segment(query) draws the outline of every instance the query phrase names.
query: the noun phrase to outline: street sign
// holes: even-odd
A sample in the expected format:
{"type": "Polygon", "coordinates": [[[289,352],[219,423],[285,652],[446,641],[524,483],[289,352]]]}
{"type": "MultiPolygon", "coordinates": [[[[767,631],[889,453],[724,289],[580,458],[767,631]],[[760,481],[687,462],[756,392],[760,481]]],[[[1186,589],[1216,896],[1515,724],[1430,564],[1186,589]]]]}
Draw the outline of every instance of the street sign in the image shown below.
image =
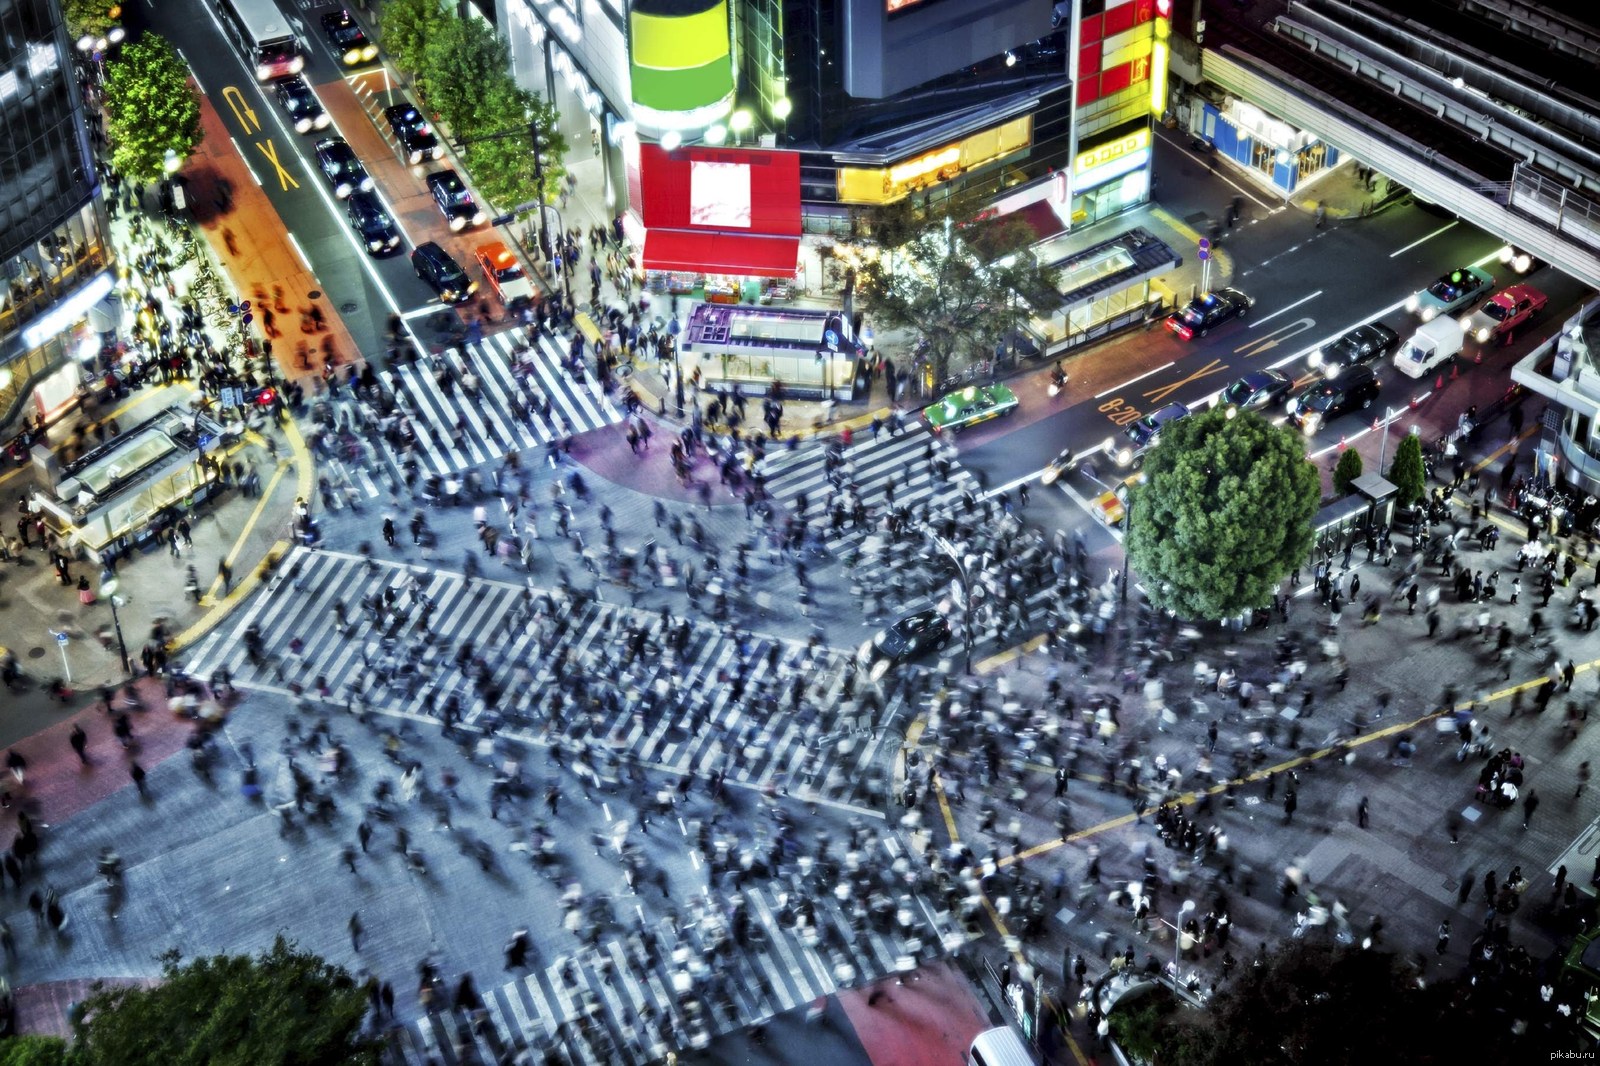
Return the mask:
{"type": "Polygon", "coordinates": [[[57,644],[64,646],[68,644],[69,640],[68,634],[65,631],[54,633],[57,644]]]}
{"type": "Polygon", "coordinates": [[[1203,237],[1198,240],[1198,259],[1203,262],[1210,258],[1211,248],[1211,244],[1208,238],[1203,237]]]}

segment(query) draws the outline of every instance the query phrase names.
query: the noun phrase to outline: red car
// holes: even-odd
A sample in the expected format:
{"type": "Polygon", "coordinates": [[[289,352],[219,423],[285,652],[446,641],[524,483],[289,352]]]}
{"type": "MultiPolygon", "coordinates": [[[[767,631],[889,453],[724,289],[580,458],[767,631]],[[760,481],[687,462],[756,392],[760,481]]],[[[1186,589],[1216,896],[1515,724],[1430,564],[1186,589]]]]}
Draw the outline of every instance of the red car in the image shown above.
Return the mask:
{"type": "Polygon", "coordinates": [[[1526,284],[1515,284],[1503,290],[1478,309],[1461,319],[1461,324],[1468,337],[1483,345],[1497,338],[1510,339],[1514,332],[1546,307],[1548,296],[1526,284]]]}

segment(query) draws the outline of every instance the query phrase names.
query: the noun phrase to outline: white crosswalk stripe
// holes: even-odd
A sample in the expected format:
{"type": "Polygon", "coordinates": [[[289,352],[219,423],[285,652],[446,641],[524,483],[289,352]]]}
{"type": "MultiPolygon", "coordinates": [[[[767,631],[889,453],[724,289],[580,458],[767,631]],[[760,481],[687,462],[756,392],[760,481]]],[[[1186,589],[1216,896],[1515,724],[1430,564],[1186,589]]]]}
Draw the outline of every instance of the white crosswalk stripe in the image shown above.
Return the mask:
{"type": "MultiPolygon", "coordinates": [[[[948,482],[938,478],[927,458],[930,447],[936,451],[944,446],[921,423],[910,423],[897,435],[885,429],[876,441],[867,433],[842,452],[847,465],[843,483],[856,485],[863,502],[871,509],[884,505],[886,487],[893,483],[895,505],[918,509],[925,503],[936,511],[957,501],[963,492],[977,489],[976,479],[953,460],[948,482]]],[[[827,446],[810,442],[791,451],[771,451],[760,463],[768,495],[791,510],[803,494],[806,498],[808,519],[814,523],[824,521],[823,504],[832,488],[824,460],[827,446]]]]}
{"type": "Polygon", "coordinates": [[[354,700],[372,711],[416,718],[437,717],[450,699],[458,699],[460,721],[470,727],[487,714],[500,715],[502,732],[545,743],[581,728],[603,748],[648,767],[707,775],[721,768],[732,782],[783,789],[807,797],[837,798],[872,785],[880,755],[893,745],[890,722],[906,709],[898,696],[885,702],[875,696],[858,712],[855,700],[870,693],[867,681],[851,679],[849,654],[820,648],[813,658],[803,643],[737,633],[714,625],[671,619],[665,632],[659,614],[584,598],[532,619],[526,589],[506,581],[468,580],[461,574],[366,560],[345,553],[295,549],[272,586],[226,627],[205,638],[190,656],[189,667],[203,676],[225,666],[241,688],[303,689],[307,697],[342,706],[354,700]],[[558,658],[591,669],[603,711],[577,721],[561,716],[554,701],[561,687],[550,683],[558,658]],[[457,659],[468,641],[474,658],[488,664],[491,686],[485,689],[457,659]],[[252,665],[243,635],[252,627],[260,633],[264,661],[252,665]],[[369,605],[391,594],[395,605],[381,625],[369,605]],[[845,735],[845,709],[870,732],[865,738],[845,735]],[[338,632],[338,610],[352,623],[349,637],[338,632]],[[673,638],[683,641],[681,658],[672,649],[673,638]]]}
{"type": "Polygon", "coordinates": [[[529,344],[529,331],[519,328],[492,334],[476,345],[448,350],[443,357],[450,365],[468,368],[479,380],[477,396],[469,396],[452,372],[448,391],[436,377],[430,360],[418,360],[392,369],[385,374],[386,385],[408,415],[416,440],[416,454],[426,474],[449,474],[501,457],[511,451],[536,448],[561,435],[563,426],[575,434],[618,423],[624,416],[586,371],[578,382],[561,366],[562,352],[551,336],[543,335],[525,358],[526,375],[519,377],[514,365],[514,351],[529,344]],[[548,420],[532,409],[536,406],[535,392],[546,398],[551,412],[548,420]],[[520,418],[514,410],[518,404],[527,409],[520,418]]]}
{"type": "Polygon", "coordinates": [[[463,1011],[435,1011],[395,1031],[389,1044],[401,1061],[419,1066],[431,1057],[449,1066],[475,1061],[497,1061],[509,1048],[556,1049],[563,1062],[644,1066],[724,1032],[744,1028],[849,987],[857,987],[906,969],[913,959],[926,959],[965,939],[918,900],[908,899],[904,920],[852,924],[833,894],[816,885],[799,887],[778,880],[765,884],[746,883],[739,892],[749,915],[749,939],[736,944],[720,911],[679,927],[664,919],[645,924],[655,948],[645,952],[638,936],[605,938],[596,946],[558,957],[482,995],[486,1006],[476,1030],[463,1011]],[[816,925],[802,924],[780,896],[812,898],[816,925]]]}

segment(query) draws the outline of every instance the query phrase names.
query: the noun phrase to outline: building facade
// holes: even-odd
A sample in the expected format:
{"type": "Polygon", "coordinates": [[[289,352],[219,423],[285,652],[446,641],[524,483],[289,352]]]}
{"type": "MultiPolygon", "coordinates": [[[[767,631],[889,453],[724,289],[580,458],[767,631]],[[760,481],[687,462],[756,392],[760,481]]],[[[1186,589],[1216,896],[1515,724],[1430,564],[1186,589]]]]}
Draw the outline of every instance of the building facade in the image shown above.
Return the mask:
{"type": "Polygon", "coordinates": [[[882,208],[898,203],[961,213],[1028,211],[1041,234],[1095,222],[1148,199],[1151,123],[1165,106],[1167,0],[497,0],[497,22],[509,38],[518,80],[558,103],[573,152],[568,165],[581,187],[603,188],[606,208],[623,218],[645,250],[646,269],[681,270],[687,258],[718,251],[717,268],[730,274],[782,276],[771,239],[797,244],[798,235],[866,236],[882,208]],[[680,169],[660,154],[687,159],[690,173],[671,182],[684,204],[644,203],[656,171],[680,169]],[[677,219],[672,262],[651,260],[648,215],[677,219]],[[765,158],[774,153],[797,156],[799,186],[790,194],[790,169],[765,158]],[[752,251],[746,263],[728,249],[752,251]],[[760,187],[765,174],[783,186],[760,187]],[[779,192],[795,203],[774,204],[779,192]]]}
{"type": "Polygon", "coordinates": [[[112,263],[105,216],[85,122],[82,97],[58,0],[0,0],[0,161],[0,380],[0,425],[11,425],[26,416],[47,420],[71,404],[84,377],[82,367],[99,359],[103,334],[115,329],[112,263]]]}

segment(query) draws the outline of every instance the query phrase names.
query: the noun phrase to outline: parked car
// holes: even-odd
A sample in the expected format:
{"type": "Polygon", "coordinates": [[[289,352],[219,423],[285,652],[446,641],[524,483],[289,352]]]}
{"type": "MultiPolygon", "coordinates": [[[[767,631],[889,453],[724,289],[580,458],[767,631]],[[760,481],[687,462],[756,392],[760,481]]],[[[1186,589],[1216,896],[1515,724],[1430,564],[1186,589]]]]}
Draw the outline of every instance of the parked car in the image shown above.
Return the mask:
{"type": "Polygon", "coordinates": [[[1229,287],[1198,296],[1182,309],[1168,316],[1165,321],[1166,328],[1184,340],[1190,340],[1195,336],[1206,336],[1210,330],[1236,317],[1244,317],[1255,301],[1239,290],[1229,287]]]}
{"type": "Polygon", "coordinates": [[[1293,388],[1294,382],[1281,372],[1269,368],[1248,373],[1230,384],[1220,394],[1219,403],[1240,409],[1255,411],[1262,410],[1282,400],[1293,388]]]}
{"type": "Polygon", "coordinates": [[[317,97],[300,75],[294,75],[277,81],[274,95],[297,133],[304,134],[328,128],[331,119],[317,97]]]}
{"type": "Polygon", "coordinates": [[[393,252],[399,247],[401,236],[395,221],[374,193],[355,192],[346,201],[347,215],[353,230],[369,255],[380,256],[393,252]]]}
{"type": "Polygon", "coordinates": [[[460,304],[467,301],[476,290],[476,283],[471,281],[458,264],[435,242],[429,241],[419,245],[412,252],[411,261],[417,276],[435,290],[444,302],[460,304]]]}
{"type": "Polygon", "coordinates": [[[951,393],[926,409],[924,414],[934,434],[948,430],[954,433],[979,423],[1011,414],[1018,408],[1018,399],[1006,385],[995,384],[984,386],[969,386],[951,393]]]}
{"type": "Polygon", "coordinates": [[[1172,403],[1161,408],[1127,426],[1123,431],[1125,440],[1121,446],[1117,446],[1114,437],[1105,441],[1104,450],[1112,455],[1117,465],[1123,468],[1135,468],[1141,465],[1149,450],[1156,445],[1165,426],[1190,414],[1189,408],[1180,403],[1172,403]]]}
{"type": "Polygon", "coordinates": [[[355,192],[370,192],[373,188],[373,182],[353,150],[342,138],[327,138],[316,143],[315,152],[319,168],[337,198],[345,199],[355,192]]]}
{"type": "Polygon", "coordinates": [[[397,143],[397,150],[403,160],[413,165],[440,158],[443,152],[437,138],[426,121],[414,105],[403,103],[385,108],[383,112],[397,143]]]}
{"type": "Polygon", "coordinates": [[[426,184],[436,204],[453,232],[459,232],[469,225],[481,225],[486,219],[486,215],[478,206],[463,181],[453,169],[427,174],[426,184]]]}
{"type": "Polygon", "coordinates": [[[1379,394],[1381,383],[1373,368],[1364,365],[1350,368],[1336,379],[1327,379],[1311,384],[1297,394],[1288,404],[1289,420],[1309,435],[1336,417],[1354,411],[1368,408],[1379,394]]]}
{"type": "Polygon", "coordinates": [[[346,67],[374,61],[378,54],[378,47],[372,43],[346,9],[323,15],[320,20],[326,37],[334,53],[346,67]]]}
{"type": "Polygon", "coordinates": [[[1509,341],[1517,329],[1528,322],[1547,306],[1548,296],[1529,285],[1519,283],[1502,290],[1476,311],[1461,318],[1461,324],[1465,334],[1482,345],[1499,338],[1509,341]]]}
{"type": "Polygon", "coordinates": [[[1462,267],[1447,273],[1408,299],[1406,306],[1407,310],[1420,316],[1425,323],[1441,315],[1447,315],[1469,306],[1492,289],[1496,280],[1488,272],[1476,267],[1462,267]]]}
{"type": "Polygon", "coordinates": [[[858,662],[874,680],[882,677],[890,668],[911,660],[931,650],[945,647],[953,637],[949,621],[935,609],[928,608],[903,615],[861,645],[858,651],[858,662]]]}
{"type": "Polygon", "coordinates": [[[1350,366],[1372,363],[1381,360],[1399,344],[1399,335],[1392,329],[1382,323],[1372,322],[1355,327],[1308,357],[1308,366],[1330,378],[1336,377],[1350,366]]]}
{"type": "Polygon", "coordinates": [[[534,286],[517,258],[503,242],[495,241],[478,246],[475,257],[486,282],[504,307],[510,310],[516,310],[532,301],[535,294],[534,286]]]}

